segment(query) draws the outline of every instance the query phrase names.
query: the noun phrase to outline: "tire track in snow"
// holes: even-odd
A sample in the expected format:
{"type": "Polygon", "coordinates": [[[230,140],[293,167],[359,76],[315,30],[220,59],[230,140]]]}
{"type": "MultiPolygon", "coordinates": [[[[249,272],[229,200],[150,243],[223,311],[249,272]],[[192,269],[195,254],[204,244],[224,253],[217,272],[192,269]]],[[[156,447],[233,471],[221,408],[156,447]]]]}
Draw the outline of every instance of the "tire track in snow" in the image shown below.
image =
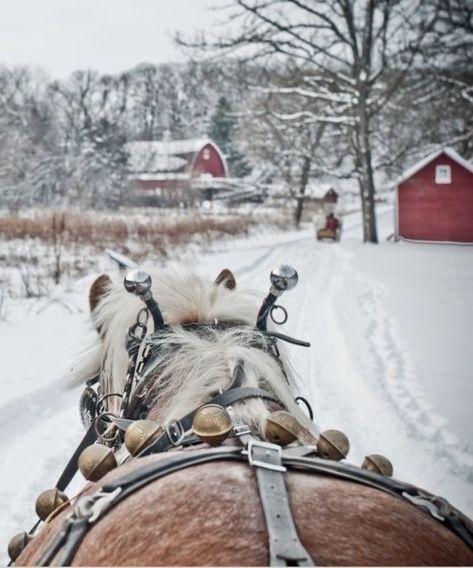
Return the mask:
{"type": "MultiPolygon", "coordinates": [[[[331,243],[310,243],[304,255],[309,270],[305,277],[310,281],[299,309],[301,314],[298,324],[298,333],[310,337],[312,345],[306,357],[305,372],[305,384],[314,408],[316,419],[321,429],[337,428],[347,432],[351,438],[351,451],[348,461],[353,462],[360,450],[359,424],[363,421],[358,406],[352,404],[356,393],[352,392],[355,381],[349,379],[356,373],[356,366],[352,353],[346,346],[344,337],[334,311],[334,297],[342,284],[346,269],[347,257],[335,254],[339,246],[331,243]]],[[[304,355],[298,354],[300,360],[304,355]]]]}
{"type": "Polygon", "coordinates": [[[399,334],[396,323],[388,315],[383,306],[383,298],[385,294],[381,286],[358,274],[358,278],[366,292],[359,296],[360,307],[370,324],[369,332],[367,337],[371,345],[370,353],[378,382],[378,388],[382,388],[389,397],[395,409],[406,423],[411,436],[427,444],[434,455],[446,461],[449,468],[467,481],[473,481],[471,473],[473,464],[473,456],[448,429],[448,420],[439,413],[428,400],[425,392],[420,384],[411,361],[406,352],[406,347],[399,334]]]}
{"type": "Polygon", "coordinates": [[[60,409],[74,404],[78,407],[78,400],[80,395],[77,390],[66,390],[64,387],[64,381],[59,380],[41,388],[13,399],[0,406],[0,427],[5,435],[0,438],[0,452],[6,446],[16,442],[18,438],[26,436],[29,431],[37,427],[38,421],[42,420],[47,421],[60,409]]]}
{"type": "Polygon", "coordinates": [[[352,448],[348,461],[359,464],[367,453],[385,453],[393,460],[397,476],[445,496],[458,506],[472,510],[471,497],[465,504],[465,497],[471,494],[471,473],[472,458],[449,432],[447,421],[434,410],[417,378],[407,350],[397,330],[396,323],[385,310],[381,286],[359,273],[352,264],[351,255],[339,245],[318,243],[308,238],[306,243],[284,249],[285,259],[301,269],[301,287],[283,297],[282,303],[288,308],[290,319],[285,330],[294,336],[312,341],[309,353],[301,353],[301,348],[289,346],[290,358],[314,407],[317,423],[322,429],[338,428],[350,435],[352,448]],[[353,304],[359,315],[346,312],[344,303],[353,304]],[[361,316],[363,328],[357,328],[361,316]]]}

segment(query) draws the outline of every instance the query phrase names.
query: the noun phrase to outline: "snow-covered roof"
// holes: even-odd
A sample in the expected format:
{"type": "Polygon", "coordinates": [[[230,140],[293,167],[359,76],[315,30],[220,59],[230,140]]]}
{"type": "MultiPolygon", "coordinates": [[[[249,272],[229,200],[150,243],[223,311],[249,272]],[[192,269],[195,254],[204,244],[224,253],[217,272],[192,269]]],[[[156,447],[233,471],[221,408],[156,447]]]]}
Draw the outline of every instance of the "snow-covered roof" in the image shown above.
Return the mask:
{"type": "Polygon", "coordinates": [[[312,182],[307,185],[306,192],[306,196],[312,198],[316,198],[320,199],[324,197],[331,190],[333,190],[333,184],[325,182],[312,182]]]}
{"type": "Polygon", "coordinates": [[[190,180],[191,176],[190,172],[178,173],[166,171],[167,172],[143,173],[133,174],[129,176],[131,180],[146,181],[156,181],[158,180],[163,181],[190,180]]]}
{"type": "Polygon", "coordinates": [[[445,147],[429,155],[416,163],[403,173],[397,181],[398,185],[402,183],[411,177],[435,159],[442,154],[446,154],[450,158],[472,173],[473,173],[473,164],[461,157],[453,148],[445,147]]]}
{"type": "Polygon", "coordinates": [[[209,138],[199,138],[197,139],[162,141],[138,141],[127,143],[126,148],[129,154],[129,169],[133,172],[166,172],[182,170],[190,161],[182,156],[186,155],[191,157],[200,150],[208,143],[213,143],[209,138]]]}

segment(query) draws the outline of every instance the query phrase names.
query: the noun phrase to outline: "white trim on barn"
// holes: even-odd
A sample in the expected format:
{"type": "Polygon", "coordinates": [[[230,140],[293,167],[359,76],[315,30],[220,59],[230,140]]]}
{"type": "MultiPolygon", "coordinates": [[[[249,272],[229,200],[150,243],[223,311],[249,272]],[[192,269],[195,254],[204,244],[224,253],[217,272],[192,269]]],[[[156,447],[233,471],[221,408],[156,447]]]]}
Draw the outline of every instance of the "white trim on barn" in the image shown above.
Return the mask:
{"type": "Polygon", "coordinates": [[[400,239],[399,234],[399,199],[398,186],[395,187],[394,200],[394,217],[395,237],[396,242],[400,239]]]}
{"type": "Polygon", "coordinates": [[[225,176],[229,177],[229,172],[228,167],[225,156],[221,151],[218,145],[209,138],[203,140],[203,144],[196,150],[193,158],[191,164],[191,172],[194,168],[195,159],[196,161],[199,151],[207,144],[211,144],[220,158],[224,168],[225,176]]]}
{"type": "Polygon", "coordinates": [[[156,172],[158,173],[146,173],[131,175],[128,176],[128,179],[132,180],[145,181],[151,181],[160,180],[158,181],[169,180],[173,181],[176,180],[190,180],[190,173],[162,173],[156,172]]]}
{"type": "Polygon", "coordinates": [[[126,148],[130,156],[129,163],[131,171],[136,173],[171,172],[180,169],[186,165],[186,160],[178,156],[192,154],[192,160],[188,163],[192,172],[194,164],[199,152],[209,143],[215,150],[222,162],[226,176],[228,176],[228,168],[225,157],[216,143],[209,138],[199,138],[197,139],[162,141],[136,141],[127,143],[126,148]]]}
{"type": "Polygon", "coordinates": [[[455,162],[462,166],[470,172],[473,173],[473,164],[472,164],[460,156],[453,148],[445,147],[429,155],[416,163],[403,173],[400,178],[396,181],[396,185],[399,185],[414,175],[443,153],[444,153],[455,162]]]}
{"type": "Polygon", "coordinates": [[[452,245],[473,246],[473,243],[469,242],[455,241],[436,241],[430,240],[414,239],[402,237],[398,237],[397,241],[402,241],[412,243],[431,244],[452,245]]]}

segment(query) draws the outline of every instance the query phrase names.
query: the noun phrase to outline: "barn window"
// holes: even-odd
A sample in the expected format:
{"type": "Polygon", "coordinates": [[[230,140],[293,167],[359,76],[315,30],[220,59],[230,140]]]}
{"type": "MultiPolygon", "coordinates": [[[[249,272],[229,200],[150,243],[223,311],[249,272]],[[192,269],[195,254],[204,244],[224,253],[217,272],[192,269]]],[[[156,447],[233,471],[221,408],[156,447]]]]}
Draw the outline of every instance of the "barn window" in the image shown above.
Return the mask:
{"type": "Polygon", "coordinates": [[[203,151],[203,159],[205,160],[209,160],[210,156],[210,150],[207,148],[206,147],[203,151]]]}
{"type": "Polygon", "coordinates": [[[435,175],[435,183],[440,184],[450,184],[451,182],[451,167],[448,165],[438,165],[436,166],[435,175]]]}

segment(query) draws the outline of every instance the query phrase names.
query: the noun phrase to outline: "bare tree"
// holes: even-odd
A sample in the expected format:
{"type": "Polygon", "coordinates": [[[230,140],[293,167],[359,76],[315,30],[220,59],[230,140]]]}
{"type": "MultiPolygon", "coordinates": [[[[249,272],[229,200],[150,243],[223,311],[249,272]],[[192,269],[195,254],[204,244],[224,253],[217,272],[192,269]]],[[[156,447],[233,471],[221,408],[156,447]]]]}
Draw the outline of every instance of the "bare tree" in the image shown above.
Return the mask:
{"type": "MultiPolygon", "coordinates": [[[[430,98],[433,102],[431,110],[435,112],[437,119],[442,121],[441,129],[445,131],[442,140],[443,144],[453,145],[467,158],[473,158],[473,2],[469,0],[439,0],[439,12],[433,36],[433,40],[423,47],[422,53],[429,72],[429,81],[432,93],[430,98]]],[[[440,126],[437,121],[437,131],[440,126]]]]}
{"type": "Polygon", "coordinates": [[[421,0],[232,0],[236,12],[232,14],[230,31],[223,36],[192,42],[177,39],[189,47],[217,50],[226,53],[240,52],[242,57],[264,60],[269,67],[276,61],[286,63],[288,71],[297,68],[298,84],[288,87],[268,84],[267,91],[294,100],[293,110],[286,113],[285,118],[312,123],[325,124],[343,129],[349,141],[355,177],[358,181],[363,213],[363,240],[376,243],[378,239],[375,212],[375,179],[373,165],[373,149],[374,119],[386,108],[416,62],[422,45],[429,38],[438,15],[438,9],[433,1],[421,0]],[[321,113],[315,113],[309,108],[301,108],[300,99],[324,104],[321,113]]]}
{"type": "Polygon", "coordinates": [[[111,77],[106,75],[101,76],[91,71],[75,72],[67,81],[51,83],[49,93],[55,104],[59,123],[61,166],[57,173],[58,191],[62,199],[62,204],[72,203],[85,207],[92,205],[98,207],[119,205],[126,183],[126,168],[127,156],[124,145],[126,141],[125,115],[128,98],[128,82],[125,76],[111,77]]]}
{"type": "Polygon", "coordinates": [[[275,174],[283,181],[287,194],[295,200],[294,217],[294,224],[298,228],[302,218],[306,196],[306,192],[310,179],[319,172],[323,162],[329,159],[323,144],[327,142],[326,127],[324,123],[308,124],[304,122],[281,120],[270,100],[264,100],[251,110],[247,117],[242,120],[242,128],[245,132],[248,147],[253,154],[261,158],[259,168],[261,171],[263,163],[266,170],[266,177],[273,178],[275,174]]]}

